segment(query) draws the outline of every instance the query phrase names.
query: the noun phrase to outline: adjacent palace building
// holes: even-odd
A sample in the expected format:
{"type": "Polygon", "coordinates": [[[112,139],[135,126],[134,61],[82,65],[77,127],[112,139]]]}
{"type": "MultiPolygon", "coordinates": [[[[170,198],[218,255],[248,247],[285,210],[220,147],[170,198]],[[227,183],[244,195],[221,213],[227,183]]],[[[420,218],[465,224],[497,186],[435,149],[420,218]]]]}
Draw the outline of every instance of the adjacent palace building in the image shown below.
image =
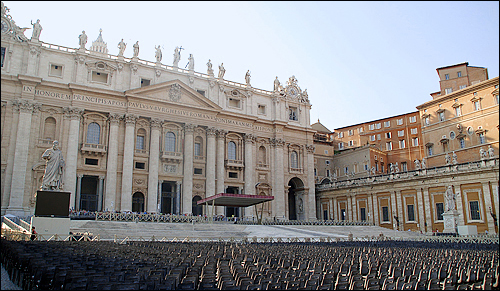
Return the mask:
{"type": "MultiPolygon", "coordinates": [[[[109,54],[101,33],[88,49],[86,32],[79,35],[80,48],[69,48],[40,41],[40,22],[33,24],[32,36],[29,40],[15,23],[2,1],[1,64],[1,188],[1,214],[33,215],[36,192],[40,187],[45,165],[42,154],[57,139],[65,159],[64,190],[71,192],[70,207],[76,210],[191,214],[200,215],[204,210],[195,202],[221,192],[274,196],[274,200],[266,203],[264,217],[307,220],[316,219],[313,131],[309,121],[310,104],[306,90],[301,90],[294,75],[282,86],[276,79],[274,92],[251,87],[249,73],[245,78],[245,84],[225,80],[222,64],[216,77],[209,60],[205,73],[195,72],[192,54],[188,70],[178,67],[180,51],[177,47],[173,66],[162,63],[161,51],[157,47],[155,63],[140,59],[138,43],[126,47],[133,57],[125,57],[123,43],[118,56],[109,54]]],[[[216,214],[252,217],[255,208],[245,209],[219,206],[216,214]]]]}
{"type": "MultiPolygon", "coordinates": [[[[180,48],[175,48],[172,66],[162,63],[162,50],[157,46],[154,62],[139,59],[139,42],[127,46],[121,40],[118,55],[110,55],[101,30],[90,46],[84,31],[78,36],[79,48],[70,48],[43,42],[40,38],[42,29],[39,21],[32,23],[31,39],[24,35],[25,28],[17,26],[2,1],[1,85],[1,214],[30,215],[34,212],[36,190],[40,188],[45,166],[42,154],[57,139],[65,159],[63,179],[65,191],[71,192],[70,208],[77,210],[207,215],[207,209],[197,205],[197,201],[222,193],[274,196],[274,201],[264,202],[263,219],[362,221],[393,229],[428,232],[445,230],[443,215],[450,206],[444,196],[447,189],[451,187],[459,225],[476,225],[478,232],[498,233],[497,218],[499,214],[499,110],[498,77],[489,80],[487,69],[463,63],[437,69],[440,80],[440,91],[431,94],[432,100],[417,106],[417,111],[336,129],[332,132],[319,122],[310,125],[310,102],[306,90],[301,89],[294,75],[283,86],[276,77],[273,91],[253,88],[248,71],[243,84],[224,79],[225,68],[220,63],[216,76],[209,59],[204,73],[194,71],[194,56],[190,54],[188,69],[179,68],[180,48]]],[[[250,218],[255,215],[254,209],[217,206],[215,214],[250,218]]]]}

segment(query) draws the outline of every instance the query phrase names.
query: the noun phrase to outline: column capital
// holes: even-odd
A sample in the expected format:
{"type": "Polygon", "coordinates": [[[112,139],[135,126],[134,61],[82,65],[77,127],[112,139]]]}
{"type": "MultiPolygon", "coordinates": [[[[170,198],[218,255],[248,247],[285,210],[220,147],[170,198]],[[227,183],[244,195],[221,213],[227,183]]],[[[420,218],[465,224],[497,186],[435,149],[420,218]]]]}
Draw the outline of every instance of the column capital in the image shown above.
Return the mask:
{"type": "Polygon", "coordinates": [[[216,136],[217,132],[217,129],[214,127],[211,127],[207,128],[206,132],[207,136],[216,136]]]}
{"type": "Polygon", "coordinates": [[[125,120],[126,125],[135,125],[136,122],[138,118],[136,115],[132,114],[126,114],[124,118],[125,120]]]}
{"type": "Polygon", "coordinates": [[[280,138],[270,138],[270,143],[272,147],[279,147],[283,148],[285,144],[285,140],[280,138]]]}
{"type": "Polygon", "coordinates": [[[196,125],[188,123],[184,125],[184,129],[185,133],[193,133],[194,131],[194,127],[195,129],[196,125]]]}
{"type": "Polygon", "coordinates": [[[225,136],[226,136],[228,132],[227,131],[222,129],[218,129],[217,132],[217,137],[220,138],[225,138],[225,136]]]}
{"type": "Polygon", "coordinates": [[[99,180],[103,180],[107,177],[105,175],[99,175],[99,180]]]}
{"type": "Polygon", "coordinates": [[[306,145],[305,147],[308,153],[310,154],[314,154],[315,150],[315,146],[313,145],[306,145]]]}
{"type": "Polygon", "coordinates": [[[123,114],[113,113],[109,113],[108,120],[109,120],[111,124],[119,124],[119,123],[124,117],[124,115],[123,114]]]}
{"type": "Polygon", "coordinates": [[[41,104],[35,102],[31,100],[23,99],[16,99],[12,101],[12,102],[14,109],[20,112],[29,113],[37,113],[41,108],[41,104]]]}
{"type": "Polygon", "coordinates": [[[77,178],[79,179],[83,178],[84,175],[82,174],[77,174],[77,178]]]}
{"type": "Polygon", "coordinates": [[[158,183],[161,184],[162,184],[164,180],[158,180],[158,183]]]}
{"type": "Polygon", "coordinates": [[[245,143],[253,143],[251,144],[255,143],[256,137],[254,134],[249,133],[244,135],[244,139],[245,143]]]}
{"type": "Polygon", "coordinates": [[[161,127],[163,123],[164,122],[160,119],[156,118],[152,118],[150,122],[150,124],[151,128],[156,129],[162,128],[161,127]]]}
{"type": "Polygon", "coordinates": [[[75,107],[64,107],[63,110],[65,117],[69,119],[75,120],[79,120],[84,112],[84,109],[79,108],[75,107]]]}

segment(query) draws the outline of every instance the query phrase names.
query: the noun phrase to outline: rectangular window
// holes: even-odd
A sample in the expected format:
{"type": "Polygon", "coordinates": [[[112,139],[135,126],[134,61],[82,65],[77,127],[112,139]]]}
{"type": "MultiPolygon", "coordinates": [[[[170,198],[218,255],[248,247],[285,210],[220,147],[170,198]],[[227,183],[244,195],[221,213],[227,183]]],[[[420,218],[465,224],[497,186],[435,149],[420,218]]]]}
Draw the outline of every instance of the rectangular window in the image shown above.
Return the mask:
{"type": "Polygon", "coordinates": [[[203,90],[199,90],[197,89],[196,91],[203,96],[205,96],[205,91],[203,90]]]}
{"type": "Polygon", "coordinates": [[[445,119],[445,117],[444,112],[440,112],[439,115],[439,119],[440,121],[444,121],[445,119]]]}
{"type": "Polygon", "coordinates": [[[376,129],[380,129],[381,127],[381,123],[377,123],[376,125],[376,129]]]}
{"type": "Polygon", "coordinates": [[[375,141],[376,137],[375,135],[371,135],[370,137],[370,141],[375,141]]]}
{"type": "Polygon", "coordinates": [[[145,169],[145,163],[143,162],[136,162],[135,164],[135,168],[138,169],[145,169]]]}
{"type": "Polygon", "coordinates": [[[460,71],[457,72],[457,77],[461,77],[462,76],[462,72],[460,71]]]}
{"type": "Polygon", "coordinates": [[[1,67],[5,66],[4,65],[4,61],[5,57],[6,49],[5,47],[1,47],[1,67]]]}
{"type": "MultiPolygon", "coordinates": [[[[364,131],[363,127],[359,127],[361,128],[358,128],[358,132],[361,133],[365,132],[364,131]]],[[[497,97],[498,99],[498,94],[497,97]]]]}
{"type": "Polygon", "coordinates": [[[330,177],[330,171],[328,168],[326,171],[326,176],[329,177],[330,177]]]}
{"type": "Polygon", "coordinates": [[[455,114],[457,117],[461,116],[461,107],[459,106],[457,107],[455,107],[455,114]]]}
{"type": "Polygon", "coordinates": [[[449,94],[452,93],[452,88],[446,88],[445,90],[445,94],[449,94]]]}
{"type": "Polygon", "coordinates": [[[430,123],[430,119],[428,115],[427,117],[425,117],[424,121],[425,125],[429,125],[430,123]]]}
{"type": "Polygon", "coordinates": [[[266,106],[264,105],[260,105],[259,103],[258,108],[258,114],[262,114],[265,115],[266,113],[266,106]]]}
{"type": "Polygon", "coordinates": [[[416,121],[416,116],[411,116],[409,117],[410,123],[415,123],[416,121]]]}
{"type": "Polygon", "coordinates": [[[461,85],[460,84],[459,89],[464,89],[468,86],[466,85],[461,85]]]}
{"type": "Polygon", "coordinates": [[[238,173],[236,172],[229,172],[229,178],[238,178],[238,173]]]}
{"type": "Polygon", "coordinates": [[[147,79],[141,78],[141,87],[149,86],[151,84],[151,80],[147,79]]]}
{"type": "Polygon", "coordinates": [[[314,176],[317,176],[317,169],[315,167],[314,172],[314,176]]]}
{"type": "Polygon", "coordinates": [[[194,155],[197,156],[201,156],[201,144],[199,143],[195,143],[194,146],[194,155]]]}
{"type": "Polygon", "coordinates": [[[477,111],[481,109],[479,100],[475,101],[474,102],[474,110],[477,111]]]}
{"type": "Polygon", "coordinates": [[[484,132],[478,134],[480,144],[484,144],[486,142],[485,137],[485,136],[484,132]]]}
{"type": "Polygon", "coordinates": [[[289,110],[289,120],[298,121],[297,108],[295,107],[290,107],[289,110]]]}
{"type": "Polygon", "coordinates": [[[399,142],[399,146],[401,149],[405,148],[405,140],[400,140],[399,142]]]}
{"type": "Polygon", "coordinates": [[[241,103],[239,99],[229,98],[229,102],[228,106],[231,107],[236,108],[240,108],[240,105],[241,103]]]}
{"type": "Polygon", "coordinates": [[[498,104],[496,105],[500,104],[499,95],[498,94],[494,96],[495,100],[495,104],[498,104]]]}
{"type": "Polygon", "coordinates": [[[386,134],[386,138],[391,138],[391,132],[387,132],[386,134]]]}
{"type": "Polygon", "coordinates": [[[369,126],[369,130],[374,130],[374,124],[370,124],[369,126]]]}
{"type": "Polygon", "coordinates": [[[411,134],[418,134],[418,128],[412,128],[411,130],[411,134]]]}
{"type": "Polygon", "coordinates": [[[347,166],[345,167],[344,168],[344,174],[348,174],[349,170],[347,166]]]}
{"type": "Polygon", "coordinates": [[[203,171],[202,172],[202,168],[194,168],[194,174],[197,175],[202,175],[203,171]]]}
{"type": "Polygon", "coordinates": [[[100,72],[92,71],[92,81],[102,83],[107,83],[108,79],[108,75],[109,74],[100,72]]]}
{"type": "Polygon", "coordinates": [[[407,167],[407,162],[402,162],[401,165],[402,171],[405,172],[408,170],[407,167]]]}
{"type": "Polygon", "coordinates": [[[368,166],[366,163],[364,166],[364,170],[367,171],[369,170],[368,166]]]}
{"type": "Polygon", "coordinates": [[[343,132],[338,132],[338,138],[343,138],[343,132]]]}
{"type": "Polygon", "coordinates": [[[444,204],[442,203],[436,203],[436,220],[443,220],[443,218],[442,214],[444,213],[444,204]]]}
{"type": "Polygon", "coordinates": [[[342,142],[338,144],[339,149],[344,149],[344,145],[342,142]]]}
{"type": "Polygon", "coordinates": [[[384,127],[390,127],[391,126],[391,122],[389,121],[385,121],[384,123],[384,127]]]}
{"type": "Polygon", "coordinates": [[[144,136],[142,136],[138,135],[136,141],[136,149],[144,150],[144,136]]]}
{"type": "Polygon", "coordinates": [[[479,206],[479,201],[469,201],[470,208],[470,212],[471,220],[479,220],[481,219],[480,215],[479,206]]]}
{"type": "Polygon", "coordinates": [[[364,208],[360,208],[360,215],[361,221],[366,221],[366,208],[362,207],[364,208]]]}
{"type": "Polygon", "coordinates": [[[385,222],[389,222],[389,215],[388,206],[383,206],[382,209],[382,221],[385,222]]]}
{"type": "Polygon", "coordinates": [[[381,140],[381,134],[377,134],[377,140],[381,140]]]}
{"type": "Polygon", "coordinates": [[[403,123],[403,119],[401,118],[402,119],[397,119],[397,125],[402,125],[403,123]]]}
{"type": "Polygon", "coordinates": [[[392,150],[392,142],[387,142],[386,145],[386,150],[389,150],[387,151],[392,150]]]}
{"type": "Polygon", "coordinates": [[[407,205],[407,211],[408,217],[408,221],[415,221],[414,209],[414,205],[407,205]]]}
{"type": "Polygon", "coordinates": [[[404,130],[400,130],[399,132],[398,130],[398,137],[400,137],[404,136],[404,130]]]}
{"type": "Polygon", "coordinates": [[[445,74],[445,80],[449,80],[449,74],[445,74]]]}
{"type": "Polygon", "coordinates": [[[354,146],[354,141],[350,140],[348,144],[350,145],[348,146],[354,146]]]}
{"type": "Polygon", "coordinates": [[[429,146],[427,147],[428,155],[428,156],[432,156],[433,154],[433,146],[429,146]]]}
{"type": "Polygon", "coordinates": [[[88,165],[96,165],[97,167],[98,163],[98,159],[86,158],[85,159],[85,164],[88,165]]]}
{"type": "Polygon", "coordinates": [[[465,148],[465,139],[464,138],[460,138],[459,140],[460,146],[460,148],[465,148]]]}
{"type": "Polygon", "coordinates": [[[62,71],[63,67],[61,65],[57,65],[51,64],[50,66],[50,70],[49,75],[51,76],[62,77],[62,71]]]}

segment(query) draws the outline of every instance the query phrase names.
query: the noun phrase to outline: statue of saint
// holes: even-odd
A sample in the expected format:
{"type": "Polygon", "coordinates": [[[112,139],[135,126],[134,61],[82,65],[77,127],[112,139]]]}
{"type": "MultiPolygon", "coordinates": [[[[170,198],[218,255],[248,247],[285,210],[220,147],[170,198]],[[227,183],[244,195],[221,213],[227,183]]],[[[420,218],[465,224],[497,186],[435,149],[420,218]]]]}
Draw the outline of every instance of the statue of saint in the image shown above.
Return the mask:
{"type": "Polygon", "coordinates": [[[173,63],[174,67],[178,67],[178,64],[180,60],[181,56],[180,51],[181,53],[181,48],[177,47],[176,47],[174,51],[174,55],[173,53],[174,58],[173,63]]]}
{"type": "Polygon", "coordinates": [[[487,154],[485,150],[482,148],[480,150],[480,156],[481,160],[483,160],[487,158],[487,154]]]}
{"type": "Polygon", "coordinates": [[[416,170],[420,170],[421,169],[421,165],[419,160],[417,158],[414,162],[415,164],[415,168],[416,170]]]}
{"type": "Polygon", "coordinates": [[[456,153],[453,151],[452,154],[452,161],[453,165],[457,165],[458,161],[457,163],[457,158],[458,158],[456,153]]]}
{"type": "Polygon", "coordinates": [[[32,40],[38,40],[42,30],[42,26],[40,25],[40,21],[38,18],[36,23],[34,23],[31,21],[33,28],[32,40]]]}
{"type": "Polygon", "coordinates": [[[139,51],[139,47],[138,40],[133,46],[133,57],[138,57],[139,51]]]}
{"type": "Polygon", "coordinates": [[[276,79],[274,81],[274,92],[278,92],[279,90],[280,85],[280,81],[278,80],[278,76],[276,76],[276,79]]]}
{"type": "Polygon", "coordinates": [[[86,31],[82,31],[82,34],[79,35],[79,43],[80,49],[85,49],[85,46],[87,42],[88,37],[87,36],[85,32],[86,31]]]}
{"type": "Polygon", "coordinates": [[[446,205],[446,212],[455,210],[455,194],[453,191],[452,186],[448,186],[448,187],[445,193],[446,205]]]}
{"type": "Polygon", "coordinates": [[[494,150],[491,145],[488,145],[488,154],[490,159],[494,158],[494,150]]]}
{"type": "Polygon", "coordinates": [[[446,153],[445,158],[446,165],[450,165],[451,163],[451,159],[448,153],[446,153]]]}
{"type": "Polygon", "coordinates": [[[390,173],[394,173],[395,169],[394,168],[394,164],[392,163],[390,163],[390,173]]]}
{"type": "Polygon", "coordinates": [[[155,46],[155,50],[156,50],[155,54],[156,62],[161,62],[162,58],[162,53],[160,47],[160,45],[156,46],[158,47],[155,46]]]}
{"type": "Polygon", "coordinates": [[[194,70],[194,58],[192,54],[191,53],[188,59],[188,69],[190,70],[194,70]]]}
{"type": "Polygon", "coordinates": [[[248,86],[252,86],[250,84],[250,76],[251,78],[250,73],[250,72],[248,69],[245,76],[246,85],[248,86]]]}
{"type": "Polygon", "coordinates": [[[118,45],[119,51],[118,57],[119,56],[123,56],[124,52],[126,48],[126,43],[124,43],[123,38],[122,38],[118,45]]]}
{"type": "Polygon", "coordinates": [[[399,173],[400,171],[399,167],[398,162],[396,162],[395,167],[395,173],[399,173]]]}
{"type": "Polygon", "coordinates": [[[207,74],[211,76],[215,75],[214,74],[212,67],[212,64],[210,58],[209,61],[207,63],[207,74]]]}
{"type": "Polygon", "coordinates": [[[58,191],[62,191],[63,185],[62,179],[65,163],[63,157],[62,151],[58,148],[59,144],[58,140],[53,140],[53,147],[48,149],[42,154],[42,158],[46,161],[46,166],[45,171],[42,182],[40,190],[58,191]]]}
{"type": "Polygon", "coordinates": [[[423,158],[421,162],[421,167],[422,169],[426,169],[426,158],[423,158]]]}
{"type": "Polygon", "coordinates": [[[218,77],[219,79],[223,79],[225,72],[226,71],[223,66],[223,63],[221,63],[221,65],[219,67],[218,77]]]}

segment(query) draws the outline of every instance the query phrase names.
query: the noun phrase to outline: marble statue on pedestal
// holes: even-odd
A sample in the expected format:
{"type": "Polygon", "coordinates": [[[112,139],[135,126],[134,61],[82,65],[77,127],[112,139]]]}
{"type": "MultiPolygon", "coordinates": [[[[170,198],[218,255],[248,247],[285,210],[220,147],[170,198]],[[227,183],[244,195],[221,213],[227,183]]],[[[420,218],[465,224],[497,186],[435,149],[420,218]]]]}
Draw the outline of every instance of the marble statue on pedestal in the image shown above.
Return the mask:
{"type": "Polygon", "coordinates": [[[221,63],[221,65],[219,67],[218,77],[219,79],[223,79],[225,72],[226,71],[224,67],[223,68],[223,63],[221,63]]]}
{"type": "Polygon", "coordinates": [[[86,31],[82,31],[82,34],[79,35],[79,43],[80,49],[85,49],[85,46],[87,42],[88,37],[87,36],[85,32],[86,31]]]}
{"type": "Polygon", "coordinates": [[[160,45],[156,46],[155,47],[155,51],[156,49],[155,54],[156,62],[161,62],[162,58],[162,54],[161,50],[160,45]]]}
{"type": "Polygon", "coordinates": [[[138,40],[133,46],[133,57],[138,57],[139,51],[139,47],[138,40]]]}
{"type": "Polygon", "coordinates": [[[417,158],[414,162],[415,164],[415,168],[416,170],[420,170],[421,169],[421,165],[419,160],[417,158]]]}
{"type": "Polygon", "coordinates": [[[278,92],[280,88],[280,81],[278,80],[278,76],[276,76],[276,79],[274,81],[274,92],[278,92]]]}
{"type": "Polygon", "coordinates": [[[212,64],[210,58],[207,63],[207,74],[211,76],[214,76],[214,72],[212,68],[212,64]]]}
{"type": "Polygon", "coordinates": [[[40,21],[39,19],[34,23],[31,21],[33,28],[32,40],[38,40],[42,30],[42,26],[40,25],[40,21]]]}
{"type": "Polygon", "coordinates": [[[62,181],[65,164],[62,152],[58,147],[59,143],[56,139],[53,143],[53,147],[48,149],[42,154],[42,158],[46,161],[46,166],[44,175],[42,181],[41,190],[58,191],[62,191],[63,185],[62,181]]]}
{"type": "Polygon", "coordinates": [[[178,64],[181,58],[181,49],[183,48],[176,47],[174,51],[173,57],[174,55],[173,65],[174,67],[178,67],[178,64]]]}
{"type": "Polygon", "coordinates": [[[457,165],[458,161],[457,163],[457,155],[453,150],[452,155],[452,161],[453,165],[457,165]]]}
{"type": "Polygon", "coordinates": [[[451,163],[451,158],[448,153],[446,153],[445,158],[446,165],[450,165],[451,163]]]}
{"type": "Polygon", "coordinates": [[[490,159],[494,158],[494,150],[491,145],[488,145],[488,154],[490,159]]]}
{"type": "Polygon", "coordinates": [[[192,71],[194,70],[194,58],[192,54],[190,54],[188,60],[188,69],[192,71]]]}
{"type": "Polygon", "coordinates": [[[252,86],[250,84],[250,76],[251,78],[250,73],[250,72],[248,69],[245,76],[246,85],[248,86],[252,86]]]}
{"type": "Polygon", "coordinates": [[[426,168],[426,158],[423,158],[421,162],[421,168],[425,170],[426,168]]]}
{"type": "Polygon", "coordinates": [[[448,187],[445,193],[446,208],[446,212],[455,210],[455,194],[452,188],[452,186],[448,186],[448,187]]]}
{"type": "Polygon", "coordinates": [[[118,57],[119,56],[123,56],[124,52],[126,48],[126,43],[124,43],[123,38],[122,38],[118,45],[119,51],[118,57]]]}

